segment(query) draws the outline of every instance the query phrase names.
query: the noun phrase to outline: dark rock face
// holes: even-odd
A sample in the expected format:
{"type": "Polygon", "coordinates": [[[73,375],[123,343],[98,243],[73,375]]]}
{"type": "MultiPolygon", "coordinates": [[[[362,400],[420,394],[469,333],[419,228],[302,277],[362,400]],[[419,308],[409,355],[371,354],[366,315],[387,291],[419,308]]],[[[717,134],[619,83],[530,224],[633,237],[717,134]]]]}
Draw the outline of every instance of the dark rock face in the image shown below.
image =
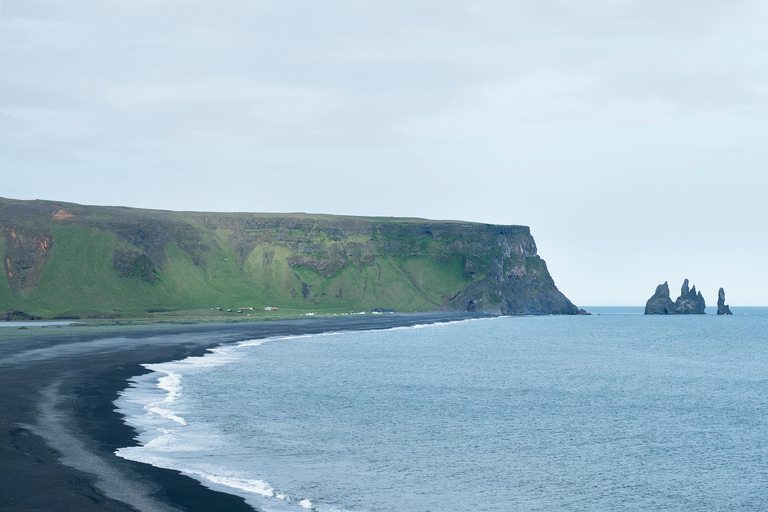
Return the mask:
{"type": "Polygon", "coordinates": [[[592,314],[583,309],[578,309],[578,315],[588,316],[592,316],[590,315],[592,314]]]}
{"type": "Polygon", "coordinates": [[[720,288],[718,294],[718,300],[717,304],[718,308],[717,315],[733,315],[728,305],[725,304],[725,293],[723,288],[720,288]]]}
{"type": "Polygon", "coordinates": [[[669,287],[667,281],[662,284],[658,285],[654,294],[646,303],[645,312],[646,315],[661,315],[676,314],[675,303],[671,300],[669,287]]]}
{"type": "Polygon", "coordinates": [[[681,290],[681,294],[675,302],[675,307],[677,314],[705,314],[706,303],[700,291],[697,293],[695,285],[689,290],[689,280],[685,279],[684,283],[681,290]]]}
{"type": "Polygon", "coordinates": [[[493,255],[492,259],[484,272],[485,278],[473,282],[457,295],[447,300],[442,308],[470,312],[481,312],[506,315],[578,315],[578,309],[556,286],[543,259],[538,256],[535,242],[527,229],[523,232],[516,232],[509,228],[496,227],[499,231],[497,236],[490,239],[471,254],[472,259],[464,265],[464,269],[483,269],[480,259],[481,255],[493,255]]]}
{"type": "Polygon", "coordinates": [[[648,300],[645,310],[646,315],[692,314],[705,314],[706,304],[701,292],[697,292],[695,286],[689,289],[689,280],[685,279],[681,290],[681,294],[675,302],[671,301],[669,287],[667,282],[658,286],[654,295],[648,300]]]}

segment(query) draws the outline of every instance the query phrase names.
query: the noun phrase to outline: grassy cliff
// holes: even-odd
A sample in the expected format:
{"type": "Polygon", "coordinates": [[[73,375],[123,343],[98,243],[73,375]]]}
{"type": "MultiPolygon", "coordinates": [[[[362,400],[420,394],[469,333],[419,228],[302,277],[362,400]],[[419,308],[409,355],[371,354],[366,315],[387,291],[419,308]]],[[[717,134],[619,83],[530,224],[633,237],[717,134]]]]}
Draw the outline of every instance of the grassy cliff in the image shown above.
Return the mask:
{"type": "Polygon", "coordinates": [[[0,198],[0,252],[3,256],[4,279],[0,280],[0,311],[16,310],[42,317],[143,317],[181,311],[274,306],[293,311],[345,312],[378,309],[405,311],[455,310],[515,314],[574,314],[577,308],[556,289],[527,227],[397,218],[371,218],[322,215],[176,212],[90,206],[48,201],[20,201],[0,198]]]}

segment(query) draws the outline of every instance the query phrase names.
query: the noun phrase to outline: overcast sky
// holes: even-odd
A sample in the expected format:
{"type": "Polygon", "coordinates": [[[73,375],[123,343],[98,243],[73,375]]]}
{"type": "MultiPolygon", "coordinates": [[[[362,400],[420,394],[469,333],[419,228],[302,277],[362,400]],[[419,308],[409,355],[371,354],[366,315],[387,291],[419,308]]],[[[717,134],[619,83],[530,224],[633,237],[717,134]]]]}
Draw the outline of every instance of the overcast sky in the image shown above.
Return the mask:
{"type": "Polygon", "coordinates": [[[641,305],[661,282],[669,279],[674,299],[685,276],[703,290],[710,305],[723,285],[733,305],[768,305],[768,209],[765,198],[768,187],[768,4],[763,0],[479,0],[303,0],[2,0],[0,18],[0,196],[183,210],[305,212],[418,217],[529,225],[560,289],[579,305],[641,305]]]}

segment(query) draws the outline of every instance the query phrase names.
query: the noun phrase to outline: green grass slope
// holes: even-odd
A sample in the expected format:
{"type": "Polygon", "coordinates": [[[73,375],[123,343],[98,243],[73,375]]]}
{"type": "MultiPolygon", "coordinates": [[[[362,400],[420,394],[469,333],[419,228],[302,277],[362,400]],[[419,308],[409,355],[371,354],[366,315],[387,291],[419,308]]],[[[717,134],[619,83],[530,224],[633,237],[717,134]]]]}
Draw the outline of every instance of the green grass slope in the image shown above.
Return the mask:
{"type": "Polygon", "coordinates": [[[572,313],[574,307],[554,286],[527,227],[413,219],[347,217],[323,215],[174,212],[111,207],[97,207],[47,201],[19,201],[0,198],[0,254],[4,255],[5,278],[0,281],[0,311],[19,310],[40,317],[131,318],[170,314],[175,311],[209,311],[213,308],[253,307],[258,311],[269,305],[296,313],[365,311],[377,308],[401,311],[425,311],[447,309],[509,313],[572,313]]]}

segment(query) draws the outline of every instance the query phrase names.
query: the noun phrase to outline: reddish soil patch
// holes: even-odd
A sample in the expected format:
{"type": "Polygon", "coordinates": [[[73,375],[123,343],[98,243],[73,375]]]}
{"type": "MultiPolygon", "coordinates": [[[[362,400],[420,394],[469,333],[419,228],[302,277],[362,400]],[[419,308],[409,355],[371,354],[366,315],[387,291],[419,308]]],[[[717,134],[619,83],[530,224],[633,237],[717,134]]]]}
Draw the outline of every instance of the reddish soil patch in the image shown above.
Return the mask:
{"type": "Polygon", "coordinates": [[[75,216],[63,209],[60,209],[52,215],[53,220],[58,221],[66,220],[67,219],[72,218],[75,216]]]}

